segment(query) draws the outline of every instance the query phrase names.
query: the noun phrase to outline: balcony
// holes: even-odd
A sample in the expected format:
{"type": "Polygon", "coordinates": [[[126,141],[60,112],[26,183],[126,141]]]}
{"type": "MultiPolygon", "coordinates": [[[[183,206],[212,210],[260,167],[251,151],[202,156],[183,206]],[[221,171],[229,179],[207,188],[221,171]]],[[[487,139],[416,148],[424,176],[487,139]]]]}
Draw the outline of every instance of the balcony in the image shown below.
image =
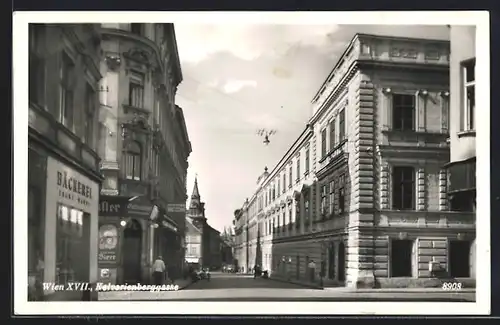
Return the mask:
{"type": "Polygon", "coordinates": [[[143,180],[137,180],[121,178],[120,177],[119,182],[120,195],[131,196],[135,196],[150,195],[150,191],[151,187],[150,182],[143,180]]]}
{"type": "Polygon", "coordinates": [[[345,139],[336,146],[319,161],[320,167],[319,165],[319,170],[317,173],[318,178],[321,178],[321,176],[326,174],[334,169],[335,169],[343,164],[347,163],[348,159],[347,146],[348,141],[345,139]]]}
{"type": "Polygon", "coordinates": [[[37,104],[30,103],[29,110],[29,120],[28,122],[30,134],[37,134],[47,140],[58,148],[62,150],[82,164],[96,173],[99,173],[99,167],[100,159],[96,152],[87,145],[76,135],[62,124],[57,121],[50,113],[41,108],[37,104]]]}
{"type": "Polygon", "coordinates": [[[453,162],[447,165],[448,173],[448,192],[452,193],[468,191],[472,191],[476,189],[476,157],[466,160],[457,162],[453,162]]]}

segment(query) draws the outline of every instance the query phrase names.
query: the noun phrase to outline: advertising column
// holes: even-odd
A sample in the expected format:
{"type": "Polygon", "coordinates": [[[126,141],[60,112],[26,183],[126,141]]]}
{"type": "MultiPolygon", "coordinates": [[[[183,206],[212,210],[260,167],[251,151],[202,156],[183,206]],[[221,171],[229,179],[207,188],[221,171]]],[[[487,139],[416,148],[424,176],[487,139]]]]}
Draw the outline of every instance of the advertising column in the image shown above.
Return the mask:
{"type": "MultiPolygon", "coordinates": [[[[45,238],[45,259],[44,282],[56,285],[65,285],[69,282],[97,283],[97,253],[99,184],[52,157],[48,157],[47,164],[47,176],[45,238]]],[[[82,291],[57,291],[57,297],[53,296],[55,300],[71,300],[80,298],[71,295],[81,295],[82,291]]],[[[54,287],[46,287],[43,294],[47,295],[55,294],[54,287]]]]}

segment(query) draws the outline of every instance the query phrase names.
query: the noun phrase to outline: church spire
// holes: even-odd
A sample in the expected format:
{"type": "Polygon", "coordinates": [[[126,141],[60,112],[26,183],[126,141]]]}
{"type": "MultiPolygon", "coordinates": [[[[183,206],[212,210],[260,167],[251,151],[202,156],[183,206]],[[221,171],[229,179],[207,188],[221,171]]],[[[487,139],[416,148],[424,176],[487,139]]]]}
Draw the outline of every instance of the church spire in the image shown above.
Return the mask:
{"type": "Polygon", "coordinates": [[[196,174],[195,178],[193,190],[191,197],[191,199],[200,199],[199,189],[198,188],[197,176],[196,174]]]}

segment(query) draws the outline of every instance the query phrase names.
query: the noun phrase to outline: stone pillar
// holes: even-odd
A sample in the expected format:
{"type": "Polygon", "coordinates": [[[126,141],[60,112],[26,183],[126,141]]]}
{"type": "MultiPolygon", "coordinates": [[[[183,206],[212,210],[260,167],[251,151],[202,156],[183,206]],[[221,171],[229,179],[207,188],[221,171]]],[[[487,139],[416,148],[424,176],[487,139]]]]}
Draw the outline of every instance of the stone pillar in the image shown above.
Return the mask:
{"type": "Polygon", "coordinates": [[[417,205],[416,207],[418,211],[422,211],[426,210],[426,200],[425,198],[426,194],[425,173],[425,169],[423,168],[419,168],[417,172],[417,187],[418,191],[417,200],[417,205]]]}
{"type": "Polygon", "coordinates": [[[380,208],[381,210],[385,210],[390,209],[389,202],[389,192],[390,194],[389,185],[389,175],[390,177],[389,167],[387,163],[383,163],[381,167],[380,180],[380,208]]]}
{"type": "Polygon", "coordinates": [[[447,172],[444,168],[439,171],[439,209],[440,211],[444,211],[448,210],[448,206],[447,187],[447,172]]]}
{"type": "Polygon", "coordinates": [[[361,80],[357,91],[354,109],[347,109],[347,124],[355,127],[348,134],[349,139],[355,143],[356,148],[349,157],[349,168],[351,183],[351,194],[349,220],[349,230],[346,251],[346,261],[347,269],[346,284],[350,287],[373,287],[375,282],[373,267],[373,237],[368,230],[360,230],[369,227],[373,227],[374,217],[372,210],[374,206],[373,202],[374,166],[373,148],[374,142],[374,88],[371,82],[362,76],[366,80],[361,80]]]}

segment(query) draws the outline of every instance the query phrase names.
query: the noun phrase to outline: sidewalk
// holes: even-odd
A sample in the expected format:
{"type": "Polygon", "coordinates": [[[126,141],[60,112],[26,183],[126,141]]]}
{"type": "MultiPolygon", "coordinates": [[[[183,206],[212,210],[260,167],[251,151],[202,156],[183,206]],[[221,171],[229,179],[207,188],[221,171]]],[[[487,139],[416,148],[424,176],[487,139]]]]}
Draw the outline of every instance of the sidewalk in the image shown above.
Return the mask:
{"type": "Polygon", "coordinates": [[[324,290],[330,292],[341,292],[364,293],[437,293],[448,292],[475,293],[477,289],[473,288],[464,288],[460,290],[452,290],[446,291],[439,287],[405,288],[378,288],[368,289],[362,288],[336,287],[325,287],[321,286],[317,283],[313,283],[306,281],[302,280],[288,279],[282,277],[276,276],[271,276],[269,279],[274,281],[285,282],[299,285],[305,287],[316,289],[324,290]]]}
{"type": "MultiPolygon", "coordinates": [[[[153,300],[157,298],[160,299],[164,292],[162,291],[158,292],[142,291],[102,291],[98,293],[98,301],[111,300],[142,300],[145,298],[153,300]]],[[[179,291],[186,288],[193,283],[190,279],[181,279],[175,281],[175,285],[179,285],[179,291]]]]}

